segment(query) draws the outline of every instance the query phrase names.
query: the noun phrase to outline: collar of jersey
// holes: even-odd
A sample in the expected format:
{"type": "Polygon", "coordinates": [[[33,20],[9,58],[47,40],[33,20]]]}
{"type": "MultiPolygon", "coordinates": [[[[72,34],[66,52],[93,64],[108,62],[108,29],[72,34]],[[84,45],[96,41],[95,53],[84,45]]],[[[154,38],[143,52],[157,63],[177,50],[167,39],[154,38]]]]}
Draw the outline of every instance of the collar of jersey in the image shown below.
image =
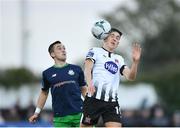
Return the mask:
{"type": "Polygon", "coordinates": [[[102,47],[102,49],[103,49],[109,53],[114,53],[112,52],[111,52],[106,49],[102,47]]]}
{"type": "Polygon", "coordinates": [[[66,64],[62,66],[58,65],[55,64],[53,67],[58,68],[63,68],[68,66],[69,64],[67,62],[66,64]]]}

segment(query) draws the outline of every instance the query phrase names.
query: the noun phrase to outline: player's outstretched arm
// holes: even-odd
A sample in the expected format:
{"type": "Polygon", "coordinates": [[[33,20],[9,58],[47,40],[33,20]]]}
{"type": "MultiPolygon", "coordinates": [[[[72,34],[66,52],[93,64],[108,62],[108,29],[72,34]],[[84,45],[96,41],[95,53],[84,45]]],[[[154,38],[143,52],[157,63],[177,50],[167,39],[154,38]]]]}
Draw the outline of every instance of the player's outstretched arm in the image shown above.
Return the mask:
{"type": "Polygon", "coordinates": [[[48,95],[48,93],[50,92],[41,90],[37,103],[37,106],[34,114],[29,118],[29,122],[31,123],[35,123],[36,122],[38,117],[39,117],[40,112],[43,108],[47,99],[48,95]]]}
{"type": "Polygon", "coordinates": [[[132,55],[132,59],[133,61],[130,69],[129,67],[128,69],[127,65],[123,71],[123,75],[127,78],[126,79],[130,80],[134,80],[136,77],[138,66],[140,59],[141,53],[141,49],[140,44],[136,43],[133,44],[132,55]]]}

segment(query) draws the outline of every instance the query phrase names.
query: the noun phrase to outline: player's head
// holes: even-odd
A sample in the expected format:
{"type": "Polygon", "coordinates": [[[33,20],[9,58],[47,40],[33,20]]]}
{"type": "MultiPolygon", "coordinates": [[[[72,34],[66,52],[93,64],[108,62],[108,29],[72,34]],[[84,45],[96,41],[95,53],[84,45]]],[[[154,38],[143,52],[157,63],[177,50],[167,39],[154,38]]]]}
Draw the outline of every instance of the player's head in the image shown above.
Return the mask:
{"type": "Polygon", "coordinates": [[[104,39],[104,42],[103,47],[105,44],[105,47],[107,47],[111,49],[112,50],[116,49],[119,43],[120,39],[122,35],[122,31],[121,33],[118,29],[115,28],[112,28],[110,31],[108,36],[106,36],[108,37],[104,39]]]}
{"type": "Polygon", "coordinates": [[[122,36],[122,32],[115,28],[111,28],[110,32],[108,33],[115,32],[119,33],[120,36],[122,36]]]}
{"type": "Polygon", "coordinates": [[[60,41],[56,41],[51,44],[50,45],[48,49],[49,53],[52,58],[56,60],[65,61],[66,59],[66,52],[65,47],[60,41]]]}

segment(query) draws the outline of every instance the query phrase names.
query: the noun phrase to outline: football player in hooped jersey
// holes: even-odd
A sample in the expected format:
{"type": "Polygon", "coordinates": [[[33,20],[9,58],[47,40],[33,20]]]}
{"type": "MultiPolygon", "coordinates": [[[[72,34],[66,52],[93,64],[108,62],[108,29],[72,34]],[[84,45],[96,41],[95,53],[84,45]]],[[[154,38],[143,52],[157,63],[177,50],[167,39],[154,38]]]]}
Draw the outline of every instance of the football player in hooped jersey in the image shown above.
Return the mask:
{"type": "Polygon", "coordinates": [[[86,57],[85,64],[85,77],[88,87],[88,94],[85,99],[83,107],[83,116],[81,125],[82,127],[87,126],[92,126],[96,124],[98,120],[99,117],[102,116],[104,123],[105,127],[120,127],[122,126],[121,121],[121,114],[119,110],[118,98],[117,96],[120,77],[122,74],[128,80],[134,80],[136,77],[138,65],[139,61],[140,61],[141,51],[140,45],[138,43],[134,43],[133,45],[132,52],[132,64],[130,68],[126,65],[125,65],[123,57],[117,54],[113,53],[114,51],[117,47],[119,43],[122,33],[118,30],[114,28],[112,28],[108,35],[109,36],[104,39],[103,46],[98,48],[99,47],[95,47],[91,49],[90,49],[86,57]]]}
{"type": "Polygon", "coordinates": [[[54,59],[55,65],[42,72],[42,89],[39,96],[37,103],[37,106],[34,115],[33,115],[29,118],[29,122],[33,123],[34,122],[36,121],[45,103],[48,96],[49,88],[51,88],[52,102],[53,113],[54,115],[53,122],[55,127],[79,127],[82,110],[82,108],[83,102],[81,98],[81,93],[84,97],[86,95],[87,89],[86,84],[84,80],[84,75],[82,69],[78,66],[71,64],[66,63],[66,51],[64,46],[60,41],[56,41],[50,45],[48,50],[50,54],[50,56],[54,59]]]}

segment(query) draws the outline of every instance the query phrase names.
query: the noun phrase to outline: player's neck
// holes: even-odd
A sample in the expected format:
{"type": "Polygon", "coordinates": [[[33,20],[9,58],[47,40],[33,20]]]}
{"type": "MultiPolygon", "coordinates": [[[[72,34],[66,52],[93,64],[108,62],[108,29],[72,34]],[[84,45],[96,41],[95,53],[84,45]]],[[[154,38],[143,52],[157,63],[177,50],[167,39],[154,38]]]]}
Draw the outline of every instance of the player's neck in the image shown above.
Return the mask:
{"type": "Polygon", "coordinates": [[[66,61],[55,61],[55,66],[62,67],[66,65],[67,64],[66,61]]]}
{"type": "Polygon", "coordinates": [[[105,45],[104,44],[102,48],[109,52],[112,52],[110,53],[114,52],[114,49],[112,49],[108,47],[105,45]]]}

